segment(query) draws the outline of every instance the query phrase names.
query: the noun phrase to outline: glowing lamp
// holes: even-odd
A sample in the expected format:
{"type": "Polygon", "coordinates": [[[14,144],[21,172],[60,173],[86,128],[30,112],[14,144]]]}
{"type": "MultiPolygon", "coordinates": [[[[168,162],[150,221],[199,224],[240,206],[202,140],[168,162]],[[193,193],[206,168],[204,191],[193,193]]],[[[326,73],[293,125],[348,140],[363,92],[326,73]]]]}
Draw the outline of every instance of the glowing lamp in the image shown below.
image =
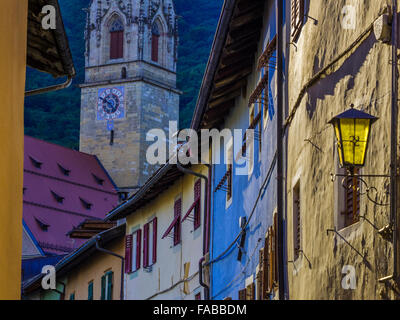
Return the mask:
{"type": "Polygon", "coordinates": [[[329,123],[333,125],[337,141],[337,145],[340,164],[341,167],[351,168],[364,166],[367,149],[370,136],[371,126],[378,118],[359,110],[352,108],[334,117],[329,123]]]}

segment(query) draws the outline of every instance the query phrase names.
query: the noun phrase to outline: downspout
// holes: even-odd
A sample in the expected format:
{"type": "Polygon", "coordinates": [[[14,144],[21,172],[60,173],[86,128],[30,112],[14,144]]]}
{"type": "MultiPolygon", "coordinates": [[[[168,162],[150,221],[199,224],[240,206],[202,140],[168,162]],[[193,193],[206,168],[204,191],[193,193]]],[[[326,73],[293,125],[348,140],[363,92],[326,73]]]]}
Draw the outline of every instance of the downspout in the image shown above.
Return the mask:
{"type": "Polygon", "coordinates": [[[284,248],[283,217],[284,213],[283,192],[283,115],[283,43],[284,39],[283,24],[283,2],[278,0],[276,4],[277,41],[277,134],[276,138],[277,140],[277,206],[278,240],[277,238],[278,246],[277,250],[278,252],[278,280],[279,300],[285,300],[285,293],[284,258],[284,248]]]}
{"type": "MultiPolygon", "coordinates": [[[[205,300],[209,300],[209,292],[210,288],[203,281],[203,273],[202,275],[203,267],[203,263],[205,259],[204,255],[207,253],[208,245],[207,246],[209,233],[208,230],[209,225],[208,214],[209,209],[208,206],[208,199],[209,189],[208,191],[209,180],[206,176],[183,167],[177,160],[177,166],[178,170],[186,174],[197,176],[205,181],[204,194],[204,217],[205,225],[203,229],[203,256],[199,262],[199,282],[202,287],[204,287],[205,295],[205,300]]],[[[208,164],[207,166],[210,171],[210,167],[208,164]]]]}
{"type": "Polygon", "coordinates": [[[99,237],[98,235],[96,238],[96,249],[101,252],[114,256],[120,259],[121,259],[121,274],[120,293],[120,300],[124,300],[124,289],[123,291],[124,283],[124,266],[125,258],[113,252],[100,247],[99,242],[101,239],[100,235],[99,237]]]}
{"type": "Polygon", "coordinates": [[[63,83],[58,85],[51,86],[43,88],[36,89],[29,91],[25,92],[25,97],[27,97],[42,94],[56,91],[61,90],[67,88],[72,84],[73,78],[71,75],[69,75],[67,80],[63,83]]]}
{"type": "Polygon", "coordinates": [[[397,283],[399,275],[399,260],[398,247],[399,249],[398,241],[400,240],[399,235],[399,230],[397,212],[397,145],[397,136],[398,132],[397,128],[398,106],[398,72],[397,67],[398,61],[397,50],[398,42],[397,33],[398,29],[397,8],[397,0],[393,0],[393,7],[392,14],[393,12],[392,31],[392,82],[391,131],[391,162],[390,187],[391,191],[390,204],[390,212],[391,222],[394,228],[393,237],[393,252],[394,256],[393,273],[393,278],[397,283]]]}

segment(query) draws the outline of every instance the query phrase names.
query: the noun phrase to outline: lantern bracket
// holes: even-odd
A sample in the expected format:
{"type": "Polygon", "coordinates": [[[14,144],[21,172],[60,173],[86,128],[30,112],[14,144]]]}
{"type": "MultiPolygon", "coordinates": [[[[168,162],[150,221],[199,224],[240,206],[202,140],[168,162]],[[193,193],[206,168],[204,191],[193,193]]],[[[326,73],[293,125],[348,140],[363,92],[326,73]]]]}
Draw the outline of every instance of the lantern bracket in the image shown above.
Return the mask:
{"type": "Polygon", "coordinates": [[[371,265],[367,259],[366,254],[364,255],[358,250],[350,243],[335,229],[327,229],[326,231],[328,236],[330,232],[333,233],[334,233],[340,238],[354,251],[362,258],[364,263],[366,264],[368,268],[371,268],[371,265]]]}
{"type": "MultiPolygon", "coordinates": [[[[336,181],[336,177],[343,177],[342,183],[343,187],[347,188],[344,184],[344,179],[347,178],[355,178],[362,183],[365,187],[365,193],[359,195],[366,195],[368,199],[369,200],[375,204],[379,206],[388,206],[391,204],[389,203],[382,203],[378,202],[371,197],[371,192],[373,192],[378,193],[378,189],[376,187],[368,185],[366,181],[362,178],[390,178],[390,175],[386,175],[382,174],[383,175],[375,174],[370,174],[360,175],[352,174],[353,170],[349,170],[349,174],[335,174],[331,173],[331,181],[334,182],[336,181]]],[[[353,188],[353,186],[350,187],[353,188]]]]}

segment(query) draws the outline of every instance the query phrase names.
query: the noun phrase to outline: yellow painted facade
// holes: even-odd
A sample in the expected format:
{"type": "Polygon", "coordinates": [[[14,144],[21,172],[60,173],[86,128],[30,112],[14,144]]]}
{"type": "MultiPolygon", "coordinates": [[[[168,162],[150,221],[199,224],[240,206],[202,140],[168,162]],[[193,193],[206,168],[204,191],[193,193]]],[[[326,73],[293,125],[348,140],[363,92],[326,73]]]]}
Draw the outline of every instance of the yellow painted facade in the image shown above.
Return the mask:
{"type": "MultiPolygon", "coordinates": [[[[194,300],[196,294],[200,294],[202,299],[204,290],[199,283],[199,261],[202,256],[203,250],[204,206],[204,180],[201,178],[201,226],[195,230],[193,220],[187,219],[181,224],[181,243],[175,246],[171,237],[162,238],[174,218],[174,201],[181,198],[182,202],[181,217],[183,217],[194,202],[194,184],[199,178],[193,175],[185,174],[174,182],[171,186],[146,205],[129,215],[126,219],[126,234],[131,234],[138,229],[143,229],[144,225],[156,217],[158,222],[157,233],[157,262],[144,271],[142,262],[140,269],[132,273],[125,275],[125,300],[143,300],[147,299],[158,300],[194,300]]],[[[190,169],[205,176],[208,176],[208,168],[202,165],[191,166],[190,169]]],[[[141,255],[141,263],[143,260],[143,249],[141,255]]]]}
{"type": "MultiPolygon", "coordinates": [[[[90,282],[93,282],[93,300],[100,300],[101,296],[101,279],[104,274],[110,271],[113,271],[113,285],[112,300],[120,300],[121,276],[121,259],[111,255],[101,252],[97,252],[83,262],[76,268],[67,275],[67,284],[65,290],[65,299],[69,301],[71,294],[74,294],[76,300],[88,300],[88,287],[90,282]]],[[[124,257],[124,237],[119,237],[104,248],[124,257]]]]}
{"type": "Polygon", "coordinates": [[[26,66],[27,30],[27,20],[28,0],[1,0],[2,6],[0,24],[0,30],[2,37],[0,52],[0,99],[4,115],[0,121],[0,149],[2,153],[0,160],[0,246],[0,300],[9,299],[20,299],[21,263],[22,237],[22,205],[23,173],[23,139],[24,129],[23,114],[26,66]]]}

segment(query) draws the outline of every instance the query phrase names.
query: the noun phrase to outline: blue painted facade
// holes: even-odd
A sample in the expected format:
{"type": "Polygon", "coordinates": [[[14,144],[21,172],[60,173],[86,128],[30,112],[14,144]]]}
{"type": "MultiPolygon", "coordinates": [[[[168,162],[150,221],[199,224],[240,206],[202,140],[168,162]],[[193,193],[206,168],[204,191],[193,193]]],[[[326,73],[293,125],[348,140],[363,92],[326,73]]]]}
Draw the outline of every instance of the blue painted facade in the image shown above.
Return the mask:
{"type": "MultiPolygon", "coordinates": [[[[233,162],[232,189],[232,203],[227,207],[227,194],[225,190],[215,191],[217,186],[227,171],[227,164],[213,164],[213,170],[211,244],[210,256],[211,264],[211,300],[221,300],[229,297],[237,301],[239,290],[245,289],[251,282],[256,283],[256,275],[259,262],[259,252],[264,246],[265,235],[273,222],[273,215],[276,210],[276,196],[277,192],[276,179],[276,90],[276,68],[270,65],[268,90],[264,90],[263,95],[269,94],[268,108],[264,108],[264,103],[255,103],[255,117],[261,111],[261,120],[255,128],[254,151],[254,165],[251,175],[235,175],[236,168],[243,167],[233,162]],[[239,222],[240,217],[245,217],[249,221],[246,230],[246,235],[241,260],[238,262],[238,257],[240,238],[234,243],[241,230],[239,222]],[[258,133],[261,125],[261,146],[260,146],[258,133]]],[[[248,77],[247,92],[246,97],[240,97],[236,99],[235,106],[226,118],[223,128],[243,130],[242,137],[250,124],[249,96],[256,86],[266,70],[257,70],[257,60],[276,33],[275,5],[274,1],[266,1],[265,8],[264,23],[258,48],[254,55],[255,60],[252,74],[248,77]]],[[[233,153],[235,159],[240,151],[235,149],[233,153]]],[[[225,155],[222,144],[221,146],[221,155],[225,155]]]]}

